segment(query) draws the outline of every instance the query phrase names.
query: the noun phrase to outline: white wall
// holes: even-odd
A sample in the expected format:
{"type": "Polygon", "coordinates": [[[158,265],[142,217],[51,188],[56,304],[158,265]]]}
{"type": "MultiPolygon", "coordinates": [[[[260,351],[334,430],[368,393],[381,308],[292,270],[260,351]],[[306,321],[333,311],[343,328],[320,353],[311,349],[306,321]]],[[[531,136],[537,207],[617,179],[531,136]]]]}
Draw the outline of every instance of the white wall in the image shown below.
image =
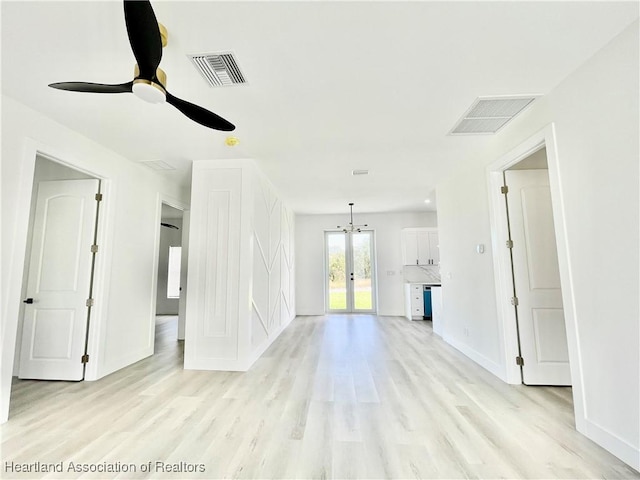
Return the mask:
{"type": "Polygon", "coordinates": [[[90,361],[87,367],[87,379],[96,379],[152,354],[157,259],[155,254],[158,238],[160,213],[158,198],[160,194],[179,199],[187,197],[182,191],[147,168],[129,161],[110,150],[68,129],[8,97],[2,96],[2,159],[1,174],[2,224],[1,247],[2,328],[1,421],[7,421],[13,362],[21,298],[22,279],[27,239],[29,212],[36,155],[38,151],[72,165],[103,180],[104,201],[101,205],[101,222],[99,232],[100,253],[97,259],[96,284],[96,304],[92,311],[92,328],[90,334],[90,361]]]}
{"type": "Polygon", "coordinates": [[[444,300],[447,306],[443,337],[499,376],[504,371],[505,361],[500,351],[491,251],[484,255],[474,254],[475,243],[491,245],[486,167],[553,122],[555,126],[560,188],[564,203],[565,228],[576,325],[569,325],[577,339],[577,353],[572,358],[572,377],[577,374],[574,391],[577,429],[634,467],[640,469],[640,439],[639,276],[639,98],[639,47],[637,21],[495,137],[490,147],[471,158],[437,188],[444,300]],[[464,327],[469,328],[470,336],[464,336],[464,327]]]}
{"type": "MultiPolygon", "coordinates": [[[[359,215],[356,211],[354,223],[367,224],[369,228],[375,231],[375,243],[376,255],[378,310],[378,315],[404,315],[403,266],[401,250],[401,229],[408,227],[437,227],[436,213],[432,212],[418,213],[363,213],[359,215]]],[[[347,211],[344,215],[297,215],[295,228],[296,234],[296,302],[298,315],[321,315],[325,313],[324,231],[329,230],[336,230],[336,226],[347,224],[349,219],[347,211]]]]}
{"type": "Polygon", "coordinates": [[[293,250],[294,240],[293,233],[294,215],[279,199],[276,191],[251,160],[194,161],[193,171],[189,252],[185,355],[185,368],[212,370],[247,370],[296,315],[293,288],[295,275],[293,250]]]}
{"type": "Polygon", "coordinates": [[[252,257],[251,320],[251,359],[256,360],[296,315],[295,294],[295,236],[295,216],[280,199],[273,185],[256,169],[251,169],[253,206],[252,211],[252,257]]]}

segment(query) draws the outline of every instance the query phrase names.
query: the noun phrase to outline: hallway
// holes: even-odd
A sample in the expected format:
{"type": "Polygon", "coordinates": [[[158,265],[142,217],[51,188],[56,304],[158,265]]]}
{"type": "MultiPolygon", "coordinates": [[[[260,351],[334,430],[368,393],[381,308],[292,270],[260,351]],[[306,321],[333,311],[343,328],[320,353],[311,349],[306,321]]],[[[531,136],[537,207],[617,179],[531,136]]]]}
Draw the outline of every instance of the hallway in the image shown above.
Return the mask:
{"type": "Polygon", "coordinates": [[[640,478],[638,473],[575,431],[570,388],[508,386],[433,335],[430,322],[409,322],[401,318],[364,315],[297,317],[248,373],[181,370],[183,343],[175,340],[175,322],[168,317],[157,324],[155,355],[95,382],[65,383],[14,380],[10,421],[1,427],[3,478],[161,478],[617,478],[640,478]],[[63,473],[42,474],[6,472],[6,463],[62,463],[63,473]],[[126,473],[76,473],[67,471],[71,462],[114,468],[118,463],[135,467],[126,473]],[[152,473],[143,472],[141,466],[152,462],[152,473]],[[170,474],[166,468],[183,470],[170,474]]]}

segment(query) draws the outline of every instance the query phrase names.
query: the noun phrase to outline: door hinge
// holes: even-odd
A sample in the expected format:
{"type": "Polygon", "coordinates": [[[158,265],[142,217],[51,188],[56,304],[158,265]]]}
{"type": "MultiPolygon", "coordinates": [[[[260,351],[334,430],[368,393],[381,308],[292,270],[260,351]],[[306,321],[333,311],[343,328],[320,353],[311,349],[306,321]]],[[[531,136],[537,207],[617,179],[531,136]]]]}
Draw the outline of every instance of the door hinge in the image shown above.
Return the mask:
{"type": "Polygon", "coordinates": [[[99,248],[97,244],[93,244],[95,245],[92,245],[90,251],[91,249],[91,253],[97,253],[99,248]]]}
{"type": "Polygon", "coordinates": [[[96,193],[95,196],[95,200],[99,202],[103,200],[103,194],[101,193],[96,193]]]}
{"type": "Polygon", "coordinates": [[[519,302],[518,297],[512,297],[511,300],[511,304],[514,306],[518,306],[519,304],[519,302]]]}
{"type": "Polygon", "coordinates": [[[81,358],[81,363],[84,364],[88,363],[89,361],[89,356],[88,354],[84,354],[81,358]]]}
{"type": "Polygon", "coordinates": [[[506,243],[506,247],[510,249],[513,248],[513,241],[511,240],[507,240],[506,243]]]}
{"type": "Polygon", "coordinates": [[[503,185],[502,187],[501,185],[501,193],[503,194],[507,194],[509,190],[507,185],[503,185]]]}
{"type": "Polygon", "coordinates": [[[524,366],[524,361],[523,357],[519,356],[517,356],[516,359],[516,364],[520,366],[524,366]]]}
{"type": "Polygon", "coordinates": [[[94,300],[93,298],[89,298],[88,300],[87,298],[86,305],[88,307],[90,307],[94,305],[94,300]]]}

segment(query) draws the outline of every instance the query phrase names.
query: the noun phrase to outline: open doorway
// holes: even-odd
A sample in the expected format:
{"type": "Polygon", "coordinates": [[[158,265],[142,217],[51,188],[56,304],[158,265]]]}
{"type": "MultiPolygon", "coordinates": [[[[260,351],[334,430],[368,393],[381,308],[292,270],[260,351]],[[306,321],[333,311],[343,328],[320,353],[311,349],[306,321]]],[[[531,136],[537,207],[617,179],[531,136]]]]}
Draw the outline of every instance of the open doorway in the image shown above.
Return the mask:
{"type": "Polygon", "coordinates": [[[184,320],[186,293],[186,247],[188,224],[188,216],[184,210],[162,202],[159,231],[158,261],[156,299],[156,316],[154,352],[177,348],[176,343],[184,340],[184,320]]]}
{"type": "Polygon", "coordinates": [[[89,355],[89,339],[96,254],[98,250],[98,226],[101,180],[38,154],[35,163],[22,287],[23,304],[19,312],[13,375],[22,379],[79,381],[84,379],[89,355]]]}
{"type": "Polygon", "coordinates": [[[505,380],[513,384],[569,386],[574,384],[574,379],[579,377],[579,360],[576,355],[575,320],[573,309],[571,281],[568,272],[568,259],[555,139],[553,127],[549,126],[489,166],[487,170],[489,183],[496,291],[498,311],[502,325],[501,338],[504,346],[505,380]]]}

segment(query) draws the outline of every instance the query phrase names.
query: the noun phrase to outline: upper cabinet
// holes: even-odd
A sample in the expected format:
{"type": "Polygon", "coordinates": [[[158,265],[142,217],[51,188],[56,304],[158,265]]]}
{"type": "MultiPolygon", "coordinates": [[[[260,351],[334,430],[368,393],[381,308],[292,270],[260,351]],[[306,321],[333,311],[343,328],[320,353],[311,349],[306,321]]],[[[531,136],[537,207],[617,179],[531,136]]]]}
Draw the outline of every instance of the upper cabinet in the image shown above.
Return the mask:
{"type": "Polygon", "coordinates": [[[438,231],[434,228],[406,228],[402,230],[402,257],[404,265],[438,265],[440,259],[439,252],[438,231]]]}

